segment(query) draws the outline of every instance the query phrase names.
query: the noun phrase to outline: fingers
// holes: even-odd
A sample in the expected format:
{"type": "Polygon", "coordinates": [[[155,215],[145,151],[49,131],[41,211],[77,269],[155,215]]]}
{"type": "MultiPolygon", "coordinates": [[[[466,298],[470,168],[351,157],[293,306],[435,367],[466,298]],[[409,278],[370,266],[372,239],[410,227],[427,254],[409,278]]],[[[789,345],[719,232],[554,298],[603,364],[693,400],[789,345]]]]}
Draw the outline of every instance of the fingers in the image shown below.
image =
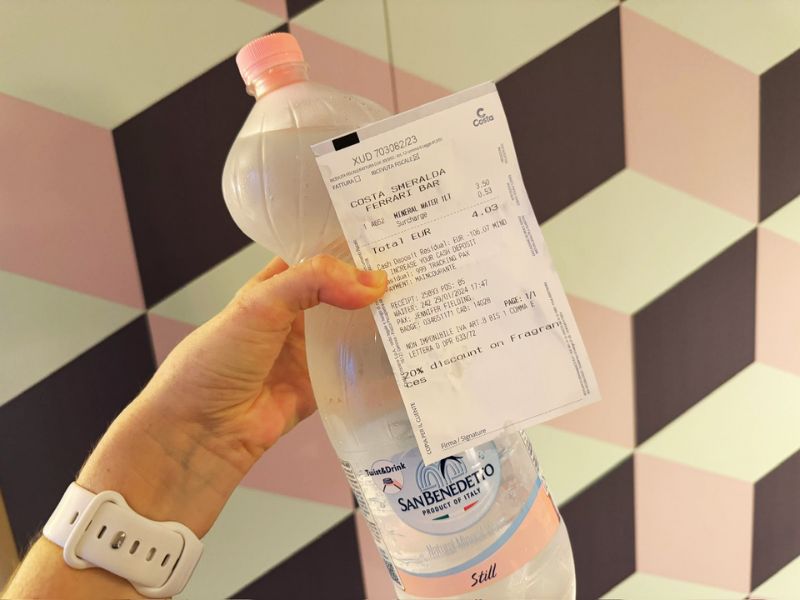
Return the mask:
{"type": "Polygon", "coordinates": [[[355,309],[364,307],[376,301],[386,292],[387,276],[384,271],[360,271],[352,265],[327,255],[320,255],[289,268],[281,259],[275,259],[245,285],[237,296],[236,306],[249,318],[256,318],[269,331],[281,330],[290,326],[300,312],[323,302],[344,309],[355,309]]]}
{"type": "Polygon", "coordinates": [[[352,265],[327,255],[320,255],[290,268],[267,280],[253,291],[263,297],[265,301],[281,305],[293,313],[313,307],[321,302],[346,309],[354,309],[366,306],[380,298],[386,290],[387,278],[385,271],[360,271],[352,265]]]}
{"type": "Polygon", "coordinates": [[[248,280],[245,287],[260,283],[288,269],[289,265],[281,258],[276,256],[259,272],[248,280]]]}

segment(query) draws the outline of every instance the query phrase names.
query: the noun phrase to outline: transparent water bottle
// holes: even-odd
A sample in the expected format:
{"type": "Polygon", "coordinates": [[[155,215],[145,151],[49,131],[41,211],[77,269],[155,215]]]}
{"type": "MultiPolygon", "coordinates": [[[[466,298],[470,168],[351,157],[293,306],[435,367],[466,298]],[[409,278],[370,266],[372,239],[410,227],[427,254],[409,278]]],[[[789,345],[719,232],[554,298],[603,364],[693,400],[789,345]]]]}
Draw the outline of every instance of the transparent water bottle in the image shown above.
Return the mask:
{"type": "MultiPolygon", "coordinates": [[[[421,459],[396,381],[369,309],[346,311],[323,305],[306,313],[306,338],[309,369],[321,417],[393,581],[398,598],[571,599],[576,595],[572,554],[566,528],[548,491],[526,433],[511,431],[492,441],[426,466],[421,459]]],[[[236,58],[249,93],[257,100],[231,149],[222,178],[226,204],[237,225],[250,237],[291,263],[323,252],[351,261],[349,251],[309,146],[389,115],[384,109],[371,101],[309,81],[301,50],[292,36],[281,33],[254,40],[236,58]]]]}

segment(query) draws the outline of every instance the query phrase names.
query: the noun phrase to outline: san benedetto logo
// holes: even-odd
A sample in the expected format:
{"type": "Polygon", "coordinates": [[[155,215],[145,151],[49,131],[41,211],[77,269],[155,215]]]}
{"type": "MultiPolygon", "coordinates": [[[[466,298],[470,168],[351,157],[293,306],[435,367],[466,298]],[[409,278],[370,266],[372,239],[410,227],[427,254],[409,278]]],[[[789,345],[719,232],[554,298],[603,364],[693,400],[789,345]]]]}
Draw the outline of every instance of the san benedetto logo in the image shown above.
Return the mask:
{"type": "Polygon", "coordinates": [[[486,113],[484,107],[479,107],[476,112],[476,117],[473,121],[473,126],[477,127],[484,124],[494,120],[493,115],[486,113]]]}
{"type": "Polygon", "coordinates": [[[423,532],[443,535],[462,531],[477,522],[490,508],[496,496],[500,483],[500,461],[495,445],[490,442],[460,454],[447,457],[429,465],[425,465],[417,448],[398,455],[389,460],[378,460],[366,472],[385,496],[395,513],[408,525],[423,532]]]}

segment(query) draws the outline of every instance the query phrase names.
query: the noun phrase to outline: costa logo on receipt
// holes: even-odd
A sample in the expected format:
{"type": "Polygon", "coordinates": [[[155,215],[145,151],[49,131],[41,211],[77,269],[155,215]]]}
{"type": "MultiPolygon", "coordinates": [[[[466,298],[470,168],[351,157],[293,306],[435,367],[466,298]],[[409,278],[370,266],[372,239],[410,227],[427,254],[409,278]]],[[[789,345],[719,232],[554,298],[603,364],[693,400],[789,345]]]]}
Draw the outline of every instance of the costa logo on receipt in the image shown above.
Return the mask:
{"type": "Polygon", "coordinates": [[[494,120],[494,117],[491,115],[487,115],[483,107],[477,108],[476,114],[477,118],[473,120],[473,126],[477,127],[484,124],[494,120]]]}
{"type": "Polygon", "coordinates": [[[363,269],[386,269],[389,274],[389,291],[372,308],[425,465],[490,441],[507,428],[520,429],[554,417],[598,399],[597,384],[581,337],[525,191],[503,108],[494,84],[487,83],[433,102],[312,147],[356,264],[363,269]]]}

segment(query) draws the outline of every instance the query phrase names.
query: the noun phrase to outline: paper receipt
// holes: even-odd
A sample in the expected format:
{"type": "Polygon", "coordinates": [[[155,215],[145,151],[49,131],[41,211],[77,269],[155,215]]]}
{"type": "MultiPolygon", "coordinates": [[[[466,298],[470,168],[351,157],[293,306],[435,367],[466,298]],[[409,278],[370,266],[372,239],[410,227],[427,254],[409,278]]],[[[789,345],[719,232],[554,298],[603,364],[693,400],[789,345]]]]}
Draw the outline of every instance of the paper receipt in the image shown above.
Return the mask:
{"type": "Polygon", "coordinates": [[[555,417],[598,399],[595,375],[524,187],[506,118],[494,84],[487,82],[312,147],[357,267],[388,270],[389,290],[372,308],[424,461],[429,463],[486,442],[508,428],[520,429],[555,417]]]}

